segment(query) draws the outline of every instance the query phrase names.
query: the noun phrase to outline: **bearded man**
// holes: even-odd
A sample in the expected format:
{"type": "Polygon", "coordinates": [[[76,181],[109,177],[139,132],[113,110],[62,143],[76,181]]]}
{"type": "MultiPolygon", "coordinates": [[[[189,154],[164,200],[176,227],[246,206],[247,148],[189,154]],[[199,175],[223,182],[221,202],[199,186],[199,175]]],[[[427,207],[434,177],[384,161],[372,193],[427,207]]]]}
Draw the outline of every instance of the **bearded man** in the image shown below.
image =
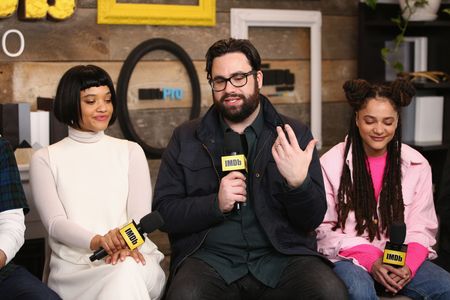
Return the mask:
{"type": "Polygon", "coordinates": [[[206,66],[207,78],[211,86],[214,103],[202,118],[188,122],[176,128],[164,154],[155,188],[154,209],[159,211],[165,220],[164,231],[168,232],[172,250],[169,284],[165,299],[346,299],[347,295],[344,284],[333,274],[331,262],[316,252],[315,228],[320,224],[326,211],[326,202],[322,175],[314,140],[309,129],[298,121],[279,114],[267,98],[259,92],[263,83],[260,57],[257,50],[249,41],[231,38],[218,41],[211,46],[206,55],[206,66]],[[248,164],[247,172],[243,173],[236,171],[222,172],[221,157],[229,153],[224,142],[225,136],[230,132],[240,137],[248,164]]]}

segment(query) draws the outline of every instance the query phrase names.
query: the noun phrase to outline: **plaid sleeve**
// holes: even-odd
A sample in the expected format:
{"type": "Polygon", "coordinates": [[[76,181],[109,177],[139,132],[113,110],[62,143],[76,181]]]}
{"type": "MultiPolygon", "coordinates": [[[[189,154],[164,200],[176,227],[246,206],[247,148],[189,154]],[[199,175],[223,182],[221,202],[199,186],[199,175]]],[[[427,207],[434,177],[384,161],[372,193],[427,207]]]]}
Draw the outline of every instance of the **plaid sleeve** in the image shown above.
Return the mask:
{"type": "Polygon", "coordinates": [[[20,208],[24,208],[24,213],[28,213],[29,209],[26,200],[15,158],[12,148],[8,141],[5,139],[0,137],[0,208],[0,212],[7,210],[20,208]]]}

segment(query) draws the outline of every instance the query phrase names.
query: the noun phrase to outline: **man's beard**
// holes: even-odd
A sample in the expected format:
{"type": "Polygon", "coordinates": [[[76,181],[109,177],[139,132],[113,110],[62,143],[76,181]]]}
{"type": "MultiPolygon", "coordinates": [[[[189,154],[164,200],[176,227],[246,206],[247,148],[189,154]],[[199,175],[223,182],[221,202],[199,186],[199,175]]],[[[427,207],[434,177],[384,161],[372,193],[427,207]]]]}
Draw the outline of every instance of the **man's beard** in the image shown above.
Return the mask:
{"type": "Polygon", "coordinates": [[[243,121],[251,115],[255,111],[258,106],[260,101],[259,98],[259,92],[256,86],[253,93],[246,98],[243,94],[239,94],[233,93],[229,94],[227,93],[222,96],[218,102],[215,98],[214,100],[217,108],[224,118],[234,123],[238,123],[243,121]],[[242,106],[238,107],[229,107],[227,108],[224,104],[224,100],[228,97],[239,97],[243,102],[242,106]]]}

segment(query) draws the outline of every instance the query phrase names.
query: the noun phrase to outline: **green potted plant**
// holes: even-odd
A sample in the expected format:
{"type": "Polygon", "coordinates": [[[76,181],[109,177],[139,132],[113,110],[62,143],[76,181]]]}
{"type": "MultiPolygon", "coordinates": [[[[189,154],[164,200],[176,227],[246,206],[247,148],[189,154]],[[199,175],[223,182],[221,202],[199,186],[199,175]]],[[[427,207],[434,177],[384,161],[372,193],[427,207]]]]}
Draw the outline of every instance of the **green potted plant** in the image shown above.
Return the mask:
{"type": "MultiPolygon", "coordinates": [[[[388,56],[390,53],[397,52],[400,46],[405,40],[405,36],[406,30],[410,21],[430,21],[436,19],[437,15],[436,13],[439,8],[441,0],[399,0],[400,10],[399,15],[391,20],[398,28],[399,32],[394,40],[394,48],[392,49],[385,47],[381,49],[381,55],[386,64],[391,65],[393,69],[399,73],[403,71],[403,65],[398,61],[394,61],[392,62],[388,60],[388,56]],[[427,11],[431,8],[431,12],[427,11]]],[[[371,9],[376,9],[377,0],[366,0],[364,1],[371,9]]],[[[444,9],[443,12],[450,14],[450,9],[444,9]]]]}

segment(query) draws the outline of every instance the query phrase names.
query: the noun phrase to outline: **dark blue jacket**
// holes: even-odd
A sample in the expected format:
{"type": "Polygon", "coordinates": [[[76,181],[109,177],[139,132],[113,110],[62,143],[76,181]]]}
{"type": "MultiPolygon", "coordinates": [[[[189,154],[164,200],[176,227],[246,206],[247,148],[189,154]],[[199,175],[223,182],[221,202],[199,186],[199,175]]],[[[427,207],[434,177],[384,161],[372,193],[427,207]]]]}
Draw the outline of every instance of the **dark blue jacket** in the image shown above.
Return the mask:
{"type": "MultiPolygon", "coordinates": [[[[160,212],[165,222],[162,230],[168,233],[171,245],[171,276],[184,259],[196,251],[201,245],[211,227],[223,221],[224,217],[217,207],[217,195],[222,175],[220,158],[223,154],[223,132],[220,125],[218,112],[213,104],[203,118],[190,121],[176,128],[170,141],[163,155],[158,177],[156,183],[153,204],[153,209],[160,212]]],[[[281,253],[288,255],[309,255],[320,256],[316,251],[316,239],[314,230],[323,220],[327,207],[320,164],[317,151],[314,152],[307,179],[299,188],[290,190],[278,170],[271,152],[272,146],[277,136],[276,126],[287,123],[292,126],[301,148],[305,149],[312,137],[310,130],[298,121],[278,114],[268,99],[260,95],[264,119],[264,129],[258,141],[253,170],[253,183],[251,187],[255,202],[255,214],[274,248],[281,253]]]]}

